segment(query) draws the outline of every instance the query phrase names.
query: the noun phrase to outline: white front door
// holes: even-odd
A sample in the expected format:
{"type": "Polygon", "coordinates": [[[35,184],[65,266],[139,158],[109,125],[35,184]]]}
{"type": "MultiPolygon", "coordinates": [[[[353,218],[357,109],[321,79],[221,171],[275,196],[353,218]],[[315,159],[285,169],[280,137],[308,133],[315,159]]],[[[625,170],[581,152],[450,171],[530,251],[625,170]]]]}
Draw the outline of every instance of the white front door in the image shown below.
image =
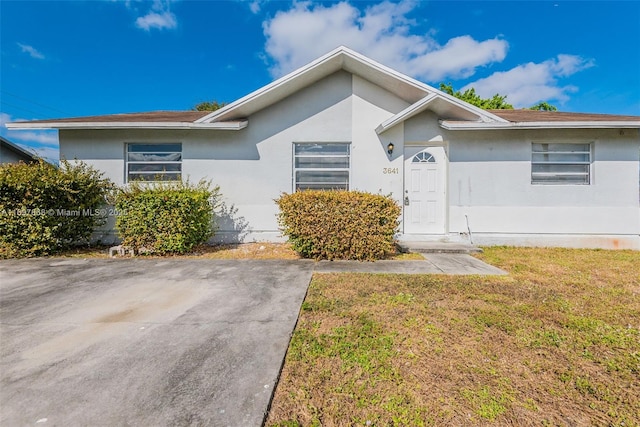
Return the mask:
{"type": "Polygon", "coordinates": [[[403,214],[404,234],[445,234],[445,217],[446,183],[445,174],[446,158],[444,147],[405,147],[405,154],[404,209],[403,214]]]}

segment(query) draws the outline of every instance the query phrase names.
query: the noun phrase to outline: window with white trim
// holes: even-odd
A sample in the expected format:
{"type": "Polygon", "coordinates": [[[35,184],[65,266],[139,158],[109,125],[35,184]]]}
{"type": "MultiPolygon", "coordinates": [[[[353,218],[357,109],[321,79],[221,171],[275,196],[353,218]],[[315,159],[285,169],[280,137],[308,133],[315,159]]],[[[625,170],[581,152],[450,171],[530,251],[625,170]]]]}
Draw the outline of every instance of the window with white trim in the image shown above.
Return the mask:
{"type": "Polygon", "coordinates": [[[591,181],[591,143],[532,143],[531,174],[531,180],[532,184],[544,184],[589,185],[591,181]]]}
{"type": "Polygon", "coordinates": [[[168,181],[181,180],[182,172],[182,143],[128,143],[126,157],[126,170],[127,182],[136,181],[168,181]]]}
{"type": "Polygon", "coordinates": [[[324,190],[348,190],[350,174],[350,145],[346,143],[294,143],[294,163],[293,167],[294,183],[294,191],[307,189],[324,190]]]}

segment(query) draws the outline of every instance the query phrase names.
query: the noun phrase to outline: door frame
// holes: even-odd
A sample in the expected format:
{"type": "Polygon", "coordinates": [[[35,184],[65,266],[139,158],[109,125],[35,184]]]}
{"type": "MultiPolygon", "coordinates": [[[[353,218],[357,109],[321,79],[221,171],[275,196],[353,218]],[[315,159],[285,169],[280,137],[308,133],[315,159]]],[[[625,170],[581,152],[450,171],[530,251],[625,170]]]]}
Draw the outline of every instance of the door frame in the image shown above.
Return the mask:
{"type": "Polygon", "coordinates": [[[408,157],[413,157],[419,152],[433,148],[442,148],[444,157],[440,166],[442,169],[443,200],[442,213],[442,233],[415,233],[411,232],[407,233],[405,219],[406,217],[405,212],[407,208],[402,204],[403,209],[402,214],[403,221],[402,228],[403,234],[412,236],[415,235],[436,236],[447,235],[449,228],[449,175],[448,171],[449,161],[449,148],[447,142],[435,143],[425,142],[423,143],[405,144],[403,152],[403,179],[402,200],[404,201],[408,184],[406,181],[406,167],[408,157]]]}

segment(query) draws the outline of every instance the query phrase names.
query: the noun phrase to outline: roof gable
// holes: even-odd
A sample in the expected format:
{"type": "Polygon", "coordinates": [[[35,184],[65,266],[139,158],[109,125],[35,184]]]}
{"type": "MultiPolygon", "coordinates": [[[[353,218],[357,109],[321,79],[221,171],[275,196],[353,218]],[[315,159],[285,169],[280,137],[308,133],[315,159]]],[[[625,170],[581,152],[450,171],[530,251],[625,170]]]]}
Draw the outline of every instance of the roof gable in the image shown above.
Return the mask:
{"type": "Polygon", "coordinates": [[[18,145],[12,142],[5,138],[0,136],[0,144],[2,148],[10,151],[14,153],[20,157],[25,161],[29,162],[38,160],[38,156],[32,153],[18,145]]]}
{"type": "Polygon", "coordinates": [[[437,105],[424,101],[431,95],[437,95],[439,111],[445,113],[444,118],[480,121],[507,121],[486,111],[461,101],[456,98],[374,61],[341,45],[333,51],[228,105],[196,121],[196,123],[210,123],[247,118],[252,114],[278,102],[298,91],[340,70],[349,72],[371,82],[394,94],[410,104],[421,103],[420,107],[433,107],[437,105]]]}
{"type": "Polygon", "coordinates": [[[430,94],[419,101],[411,105],[404,110],[391,117],[377,127],[376,132],[380,134],[400,123],[401,123],[427,110],[433,111],[442,120],[452,120],[477,123],[507,123],[507,120],[497,115],[469,104],[456,98],[453,99],[445,98],[442,92],[438,91],[430,94]]]}

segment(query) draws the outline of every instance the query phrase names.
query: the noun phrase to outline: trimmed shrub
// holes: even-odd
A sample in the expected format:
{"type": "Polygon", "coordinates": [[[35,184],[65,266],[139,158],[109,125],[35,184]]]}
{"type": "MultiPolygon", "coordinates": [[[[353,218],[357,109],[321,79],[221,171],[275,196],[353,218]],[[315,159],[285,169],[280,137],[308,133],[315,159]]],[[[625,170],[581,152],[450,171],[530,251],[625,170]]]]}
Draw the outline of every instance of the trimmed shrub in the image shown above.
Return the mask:
{"type": "Polygon", "coordinates": [[[188,252],[196,245],[204,242],[213,235],[216,228],[213,211],[218,206],[220,195],[218,186],[212,188],[210,182],[200,181],[197,185],[179,182],[163,183],[150,183],[135,182],[130,184],[116,195],[116,227],[122,240],[122,245],[131,247],[137,251],[143,249],[149,252],[163,254],[176,253],[180,254],[188,252]]]}
{"type": "Polygon", "coordinates": [[[384,258],[387,254],[394,251],[394,235],[396,231],[401,210],[397,203],[389,196],[377,195],[354,191],[325,191],[307,190],[289,194],[283,194],[276,202],[280,209],[278,220],[284,235],[288,237],[294,249],[306,258],[323,259],[375,260],[384,258]]]}
{"type": "Polygon", "coordinates": [[[102,178],[102,174],[91,167],[81,162],[70,163],[63,160],[59,168],[41,159],[34,163],[3,164],[0,168],[0,257],[29,257],[53,254],[70,246],[75,243],[87,242],[95,227],[105,224],[107,216],[107,210],[100,208],[105,205],[105,197],[113,187],[109,180],[102,178]]]}

